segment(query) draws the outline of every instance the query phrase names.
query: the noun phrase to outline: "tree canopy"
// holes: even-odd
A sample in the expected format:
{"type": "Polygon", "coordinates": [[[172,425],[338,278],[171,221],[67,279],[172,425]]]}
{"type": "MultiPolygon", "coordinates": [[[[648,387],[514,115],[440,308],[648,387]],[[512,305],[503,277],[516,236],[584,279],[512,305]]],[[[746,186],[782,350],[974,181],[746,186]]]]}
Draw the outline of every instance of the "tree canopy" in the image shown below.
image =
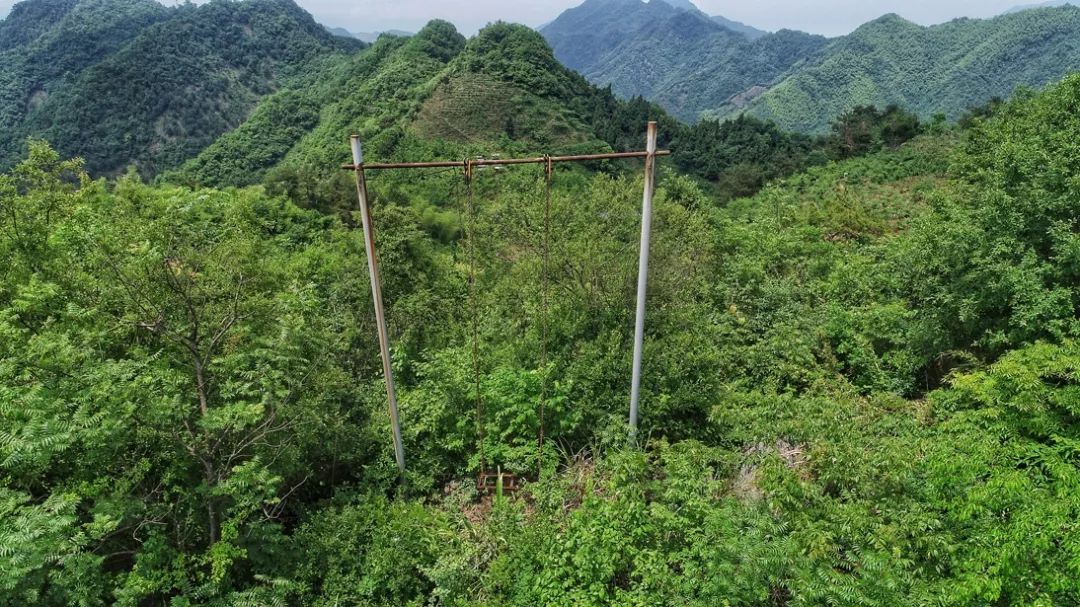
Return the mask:
{"type": "MultiPolygon", "coordinates": [[[[405,485],[398,486],[389,437],[361,238],[346,216],[303,208],[261,186],[222,190],[143,184],[137,175],[98,181],[40,141],[0,182],[0,253],[9,262],[0,282],[0,601],[13,604],[328,605],[587,605],[1069,604],[1080,600],[1077,584],[1077,297],[1073,258],[1077,117],[1080,78],[1019,98],[965,130],[942,129],[861,157],[823,164],[770,184],[754,196],[720,204],[698,181],[665,169],[658,193],[643,400],[643,449],[625,446],[625,408],[641,180],[618,168],[557,170],[551,208],[548,315],[543,302],[544,177],[537,168],[478,175],[473,227],[458,174],[378,175],[371,182],[409,467],[405,485]],[[478,495],[470,480],[482,451],[490,464],[528,479],[520,494],[478,495]],[[471,343],[475,318],[484,417],[476,417],[471,343]],[[477,252],[476,315],[470,309],[467,251],[477,252]]],[[[865,110],[837,123],[857,126],[897,112],[865,110]]],[[[771,131],[748,118],[731,137],[771,131]]]]}

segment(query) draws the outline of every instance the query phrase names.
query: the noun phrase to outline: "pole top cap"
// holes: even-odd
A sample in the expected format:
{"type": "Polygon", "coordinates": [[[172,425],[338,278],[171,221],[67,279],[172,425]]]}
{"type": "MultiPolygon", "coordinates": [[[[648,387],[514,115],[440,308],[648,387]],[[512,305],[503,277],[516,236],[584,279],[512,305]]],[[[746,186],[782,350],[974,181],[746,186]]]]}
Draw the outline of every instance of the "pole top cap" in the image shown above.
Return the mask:
{"type": "Polygon", "coordinates": [[[352,135],[350,138],[353,160],[354,165],[358,166],[363,164],[363,154],[361,141],[358,135],[352,135]]]}

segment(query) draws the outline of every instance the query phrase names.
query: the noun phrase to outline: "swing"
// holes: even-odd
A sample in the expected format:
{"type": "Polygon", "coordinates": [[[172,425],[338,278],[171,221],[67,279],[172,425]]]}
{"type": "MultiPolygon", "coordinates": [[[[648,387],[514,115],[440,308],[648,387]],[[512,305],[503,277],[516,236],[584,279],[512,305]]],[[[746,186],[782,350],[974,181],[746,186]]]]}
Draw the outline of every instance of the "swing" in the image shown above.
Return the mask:
{"type": "MultiPolygon", "coordinates": [[[[465,161],[466,194],[468,221],[469,292],[472,340],[472,358],[474,378],[474,393],[476,404],[476,420],[480,453],[480,469],[476,485],[478,493],[489,494],[498,492],[513,493],[521,489],[521,479],[515,474],[503,472],[497,467],[495,472],[488,471],[485,450],[485,431],[484,427],[485,411],[480,386],[481,381],[479,351],[478,302],[476,284],[476,272],[477,268],[475,247],[476,227],[476,212],[473,186],[474,166],[473,161],[465,161]]],[[[537,460],[538,476],[542,473],[547,385],[549,318],[549,287],[550,239],[553,163],[549,155],[544,157],[545,184],[544,219],[542,246],[541,285],[541,378],[541,391],[538,407],[538,449],[537,460]]]]}
{"type": "Polygon", "coordinates": [[[402,482],[405,478],[405,458],[392,371],[392,364],[375,249],[375,240],[368,203],[365,170],[463,168],[468,192],[470,277],[474,381],[481,463],[478,487],[485,491],[494,485],[513,492],[518,486],[518,479],[497,469],[495,474],[488,473],[484,442],[484,411],[480,388],[479,336],[477,313],[475,240],[475,208],[472,184],[475,166],[502,166],[522,164],[544,164],[546,179],[545,215],[544,222],[541,312],[542,316],[541,360],[544,371],[539,406],[538,444],[540,473],[544,443],[544,419],[548,388],[546,374],[548,363],[550,280],[550,214],[553,163],[641,158],[645,160],[645,184],[643,197],[633,361],[631,387],[629,425],[631,442],[636,440],[642,357],[644,339],[646,292],[651,228],[652,202],[657,157],[671,155],[669,150],[657,150],[657,122],[651,121],[647,124],[646,151],[623,152],[535,158],[481,159],[458,161],[401,162],[364,164],[360,137],[351,135],[353,162],[340,167],[354,173],[364,235],[365,247],[389,409],[394,441],[395,458],[402,482]]]}

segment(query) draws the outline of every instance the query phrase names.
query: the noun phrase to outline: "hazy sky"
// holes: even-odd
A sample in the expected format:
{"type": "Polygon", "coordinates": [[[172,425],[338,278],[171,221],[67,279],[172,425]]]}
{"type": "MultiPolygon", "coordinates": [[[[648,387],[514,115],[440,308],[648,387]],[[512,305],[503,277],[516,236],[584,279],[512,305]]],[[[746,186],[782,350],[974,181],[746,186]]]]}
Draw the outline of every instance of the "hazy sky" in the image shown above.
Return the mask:
{"type": "MultiPolygon", "coordinates": [[[[1035,0],[694,0],[701,9],[712,15],[721,15],[767,30],[789,28],[829,35],[845,34],[859,25],[886,13],[894,12],[914,21],[925,24],[939,23],[960,16],[985,17],[996,15],[1013,6],[1035,0]]],[[[455,23],[464,33],[471,34],[488,22],[501,19],[536,26],[554,19],[562,10],[580,4],[581,0],[299,0],[300,4],[324,23],[357,31],[400,29],[415,31],[431,18],[441,18],[455,23]]],[[[0,15],[6,14],[14,0],[0,0],[0,15]]]]}
{"type": "MultiPolygon", "coordinates": [[[[709,15],[720,15],[768,30],[788,28],[829,35],[845,34],[865,22],[887,13],[894,12],[914,21],[925,24],[939,23],[958,17],[989,17],[1031,0],[691,0],[709,15]]],[[[299,0],[309,11],[327,21],[333,20],[352,30],[370,31],[394,28],[415,30],[430,18],[437,17],[453,22],[465,33],[472,33],[487,22],[500,19],[537,26],[553,19],[563,10],[580,4],[583,0],[461,0],[454,2],[439,0],[359,0],[355,2],[342,2],[335,0],[299,0]]]]}

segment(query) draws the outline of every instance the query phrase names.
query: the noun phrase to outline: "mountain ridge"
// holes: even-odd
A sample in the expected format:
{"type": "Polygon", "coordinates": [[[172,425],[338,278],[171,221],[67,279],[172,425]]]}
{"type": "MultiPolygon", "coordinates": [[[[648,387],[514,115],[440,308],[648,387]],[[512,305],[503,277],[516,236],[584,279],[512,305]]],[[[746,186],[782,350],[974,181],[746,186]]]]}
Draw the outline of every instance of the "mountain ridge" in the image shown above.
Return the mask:
{"type": "Polygon", "coordinates": [[[659,2],[642,3],[638,0],[588,0],[577,7],[568,10],[541,31],[563,64],[579,71],[596,84],[609,87],[622,97],[643,96],[660,104],[682,120],[690,122],[751,87],[771,84],[794,65],[826,44],[827,38],[788,30],[751,38],[721,25],[700,11],[681,10],[659,2]]]}
{"type": "Polygon", "coordinates": [[[752,41],[765,36],[771,32],[769,32],[735,20],[732,20],[720,15],[712,15],[711,19],[723,27],[733,31],[744,35],[752,41]]]}
{"type": "Polygon", "coordinates": [[[608,86],[624,99],[642,95],[688,123],[703,118],[733,118],[745,112],[762,119],[776,121],[783,129],[822,134],[837,115],[860,105],[901,105],[927,120],[940,113],[953,120],[973,106],[979,106],[996,97],[1009,97],[1017,87],[1041,87],[1080,68],[1080,23],[1075,7],[1037,8],[989,19],[962,18],[934,26],[920,26],[892,12],[866,23],[847,35],[831,39],[785,30],[751,39],[732,37],[731,31],[709,21],[700,11],[629,0],[586,0],[541,29],[560,59],[599,86],[608,86]]]}
{"type": "MultiPolygon", "coordinates": [[[[566,152],[607,151],[620,145],[619,135],[625,128],[610,122],[622,102],[559,63],[540,35],[526,26],[492,23],[467,41],[451,24],[436,19],[411,38],[381,37],[369,50],[263,100],[244,124],[215,142],[170,178],[185,182],[218,185],[257,181],[274,166],[323,179],[335,177],[344,158],[343,134],[359,134],[371,155],[391,159],[402,150],[434,145],[464,146],[479,149],[510,146],[535,152],[552,146],[566,152]],[[372,114],[375,105],[392,109],[372,114]],[[221,171],[227,165],[240,167],[235,170],[221,171]],[[298,122],[289,117],[306,116],[298,122]],[[271,148],[260,144],[273,141],[271,148]]],[[[646,109],[640,125],[650,117],[664,118],[660,109],[646,109]]]]}
{"type": "Polygon", "coordinates": [[[1036,9],[985,19],[963,18],[932,26],[922,26],[890,13],[861,26],[849,35],[837,39],[743,107],[720,107],[711,115],[729,117],[745,111],[759,118],[775,121],[785,129],[819,133],[827,129],[833,116],[859,105],[901,105],[927,120],[939,112],[954,120],[971,107],[981,105],[996,97],[1010,97],[1017,87],[1039,87],[1056,81],[1080,67],[1080,8],[1068,7],[1036,9]]]}
{"type": "Polygon", "coordinates": [[[751,40],[755,40],[769,33],[741,22],[732,20],[720,15],[708,15],[690,0],[648,0],[663,2],[677,9],[696,13],[707,16],[710,20],[727,29],[736,33],[742,34],[751,40]]]}
{"type": "Polygon", "coordinates": [[[46,138],[65,154],[83,156],[92,172],[112,175],[133,164],[146,176],[179,164],[243,121],[259,99],[277,88],[281,80],[299,72],[302,65],[331,55],[361,48],[362,43],[334,37],[291,0],[212,1],[201,5],[183,5],[168,8],[150,0],[81,0],[59,4],[56,0],[26,0],[0,26],[20,31],[20,45],[5,52],[16,60],[0,62],[0,126],[0,166],[7,166],[19,158],[28,137],[46,138]],[[53,16],[35,22],[22,18],[36,10],[53,16]],[[51,12],[66,11],[59,19],[51,12]]]}
{"type": "Polygon", "coordinates": [[[1075,0],[1047,0],[1049,1],[1030,4],[1020,5],[1011,8],[1002,14],[1010,14],[1027,10],[1043,8],[1055,8],[1069,5],[1080,6],[1080,4],[1075,0]]]}

